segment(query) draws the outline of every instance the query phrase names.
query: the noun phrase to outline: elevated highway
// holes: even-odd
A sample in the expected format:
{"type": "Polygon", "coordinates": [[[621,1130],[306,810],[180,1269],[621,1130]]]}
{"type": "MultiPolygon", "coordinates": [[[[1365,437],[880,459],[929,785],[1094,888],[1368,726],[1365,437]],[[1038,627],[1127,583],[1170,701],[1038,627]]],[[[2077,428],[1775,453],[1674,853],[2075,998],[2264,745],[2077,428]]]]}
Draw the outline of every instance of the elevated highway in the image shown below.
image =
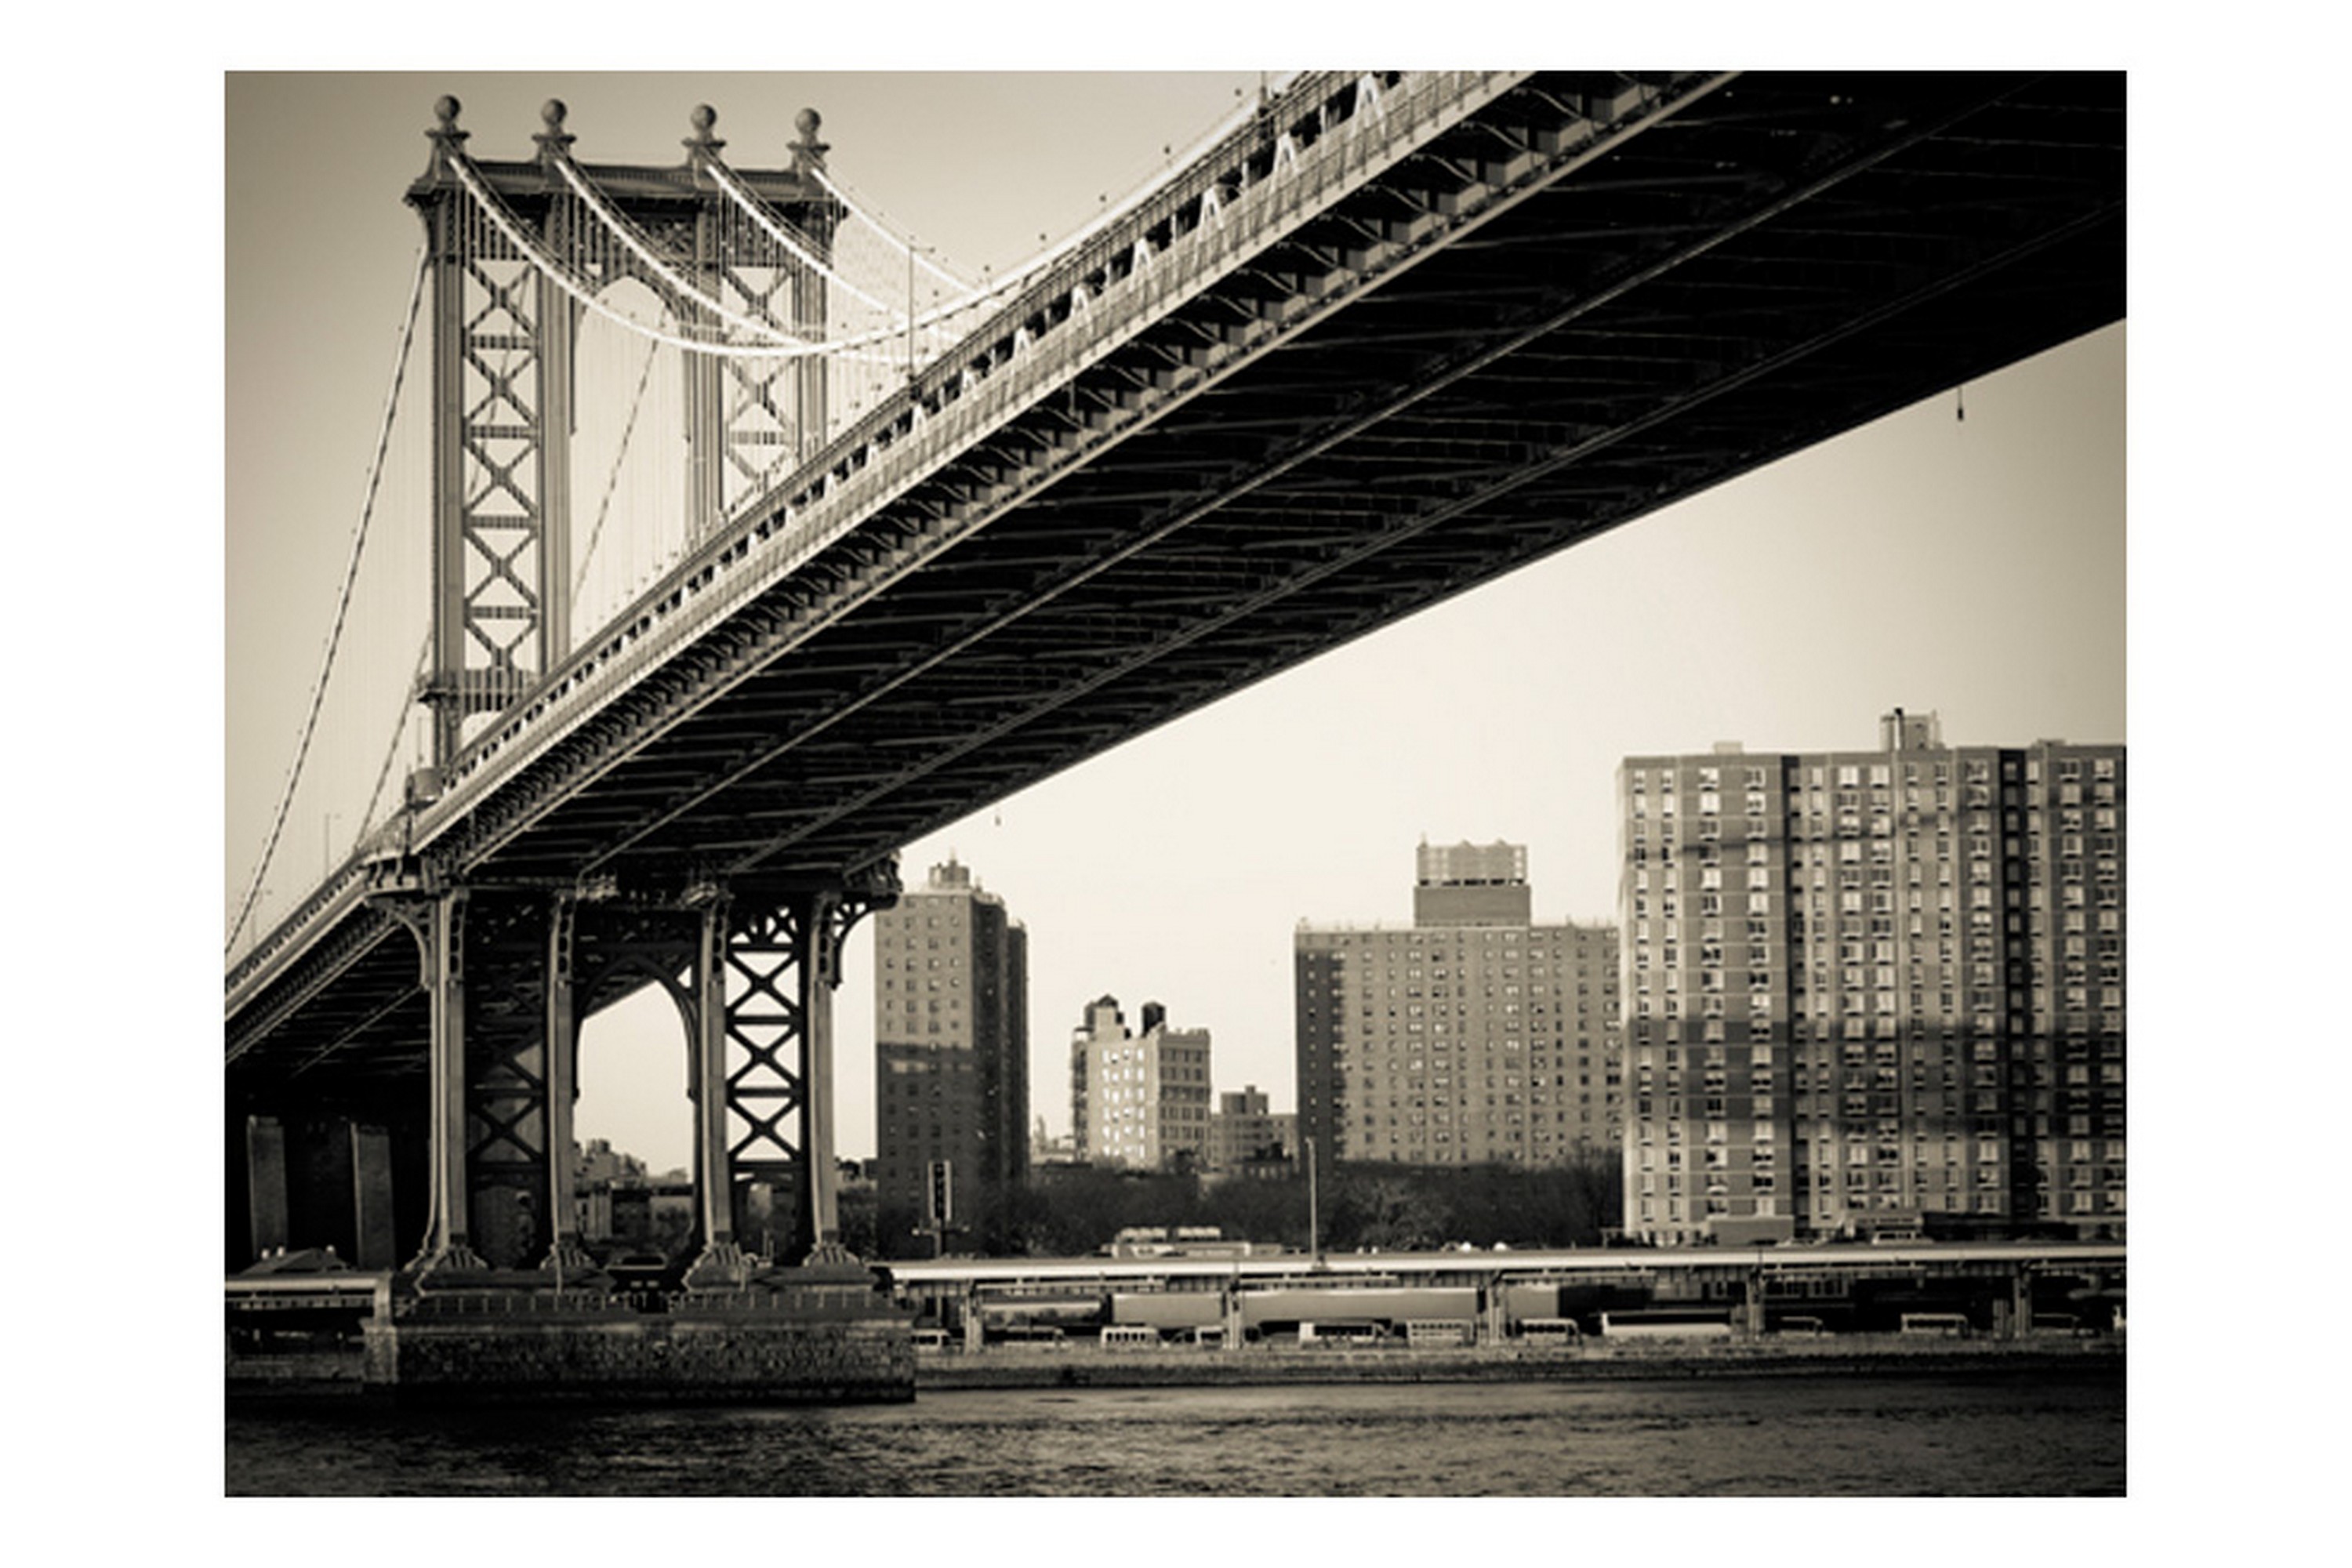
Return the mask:
{"type": "Polygon", "coordinates": [[[2103,1330],[2120,1322],[2126,1276],[2125,1247],[2105,1243],[2008,1243],[1449,1251],[1312,1255],[1256,1250],[1233,1257],[922,1259],[886,1265],[892,1290],[925,1321],[957,1329],[975,1349],[987,1333],[1033,1325],[1093,1333],[1124,1324],[1221,1326],[1233,1344],[1276,1325],[1289,1331],[1300,1321],[1477,1317],[1490,1343],[1518,1335],[1527,1321],[1582,1321],[1588,1331],[1649,1322],[1760,1332],[1793,1321],[1813,1331],[1898,1331],[1905,1317],[1933,1315],[1937,1329],[2014,1335],[2042,1321],[2103,1330]]]}

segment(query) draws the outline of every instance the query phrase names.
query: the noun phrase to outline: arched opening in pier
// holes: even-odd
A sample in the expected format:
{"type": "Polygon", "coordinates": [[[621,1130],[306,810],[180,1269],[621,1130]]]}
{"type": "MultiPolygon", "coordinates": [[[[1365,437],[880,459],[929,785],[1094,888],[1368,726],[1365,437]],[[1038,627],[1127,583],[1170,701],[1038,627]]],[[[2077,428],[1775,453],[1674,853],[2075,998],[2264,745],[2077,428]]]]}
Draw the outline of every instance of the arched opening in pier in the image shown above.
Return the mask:
{"type": "Polygon", "coordinates": [[[579,1151],[576,1177],[582,1242],[598,1257],[634,1251],[656,1251],[674,1259],[696,1241],[694,1107],[688,1093],[691,1057],[686,1023],[667,987],[651,984],[587,1018],[580,1031],[573,1133],[579,1151]]]}

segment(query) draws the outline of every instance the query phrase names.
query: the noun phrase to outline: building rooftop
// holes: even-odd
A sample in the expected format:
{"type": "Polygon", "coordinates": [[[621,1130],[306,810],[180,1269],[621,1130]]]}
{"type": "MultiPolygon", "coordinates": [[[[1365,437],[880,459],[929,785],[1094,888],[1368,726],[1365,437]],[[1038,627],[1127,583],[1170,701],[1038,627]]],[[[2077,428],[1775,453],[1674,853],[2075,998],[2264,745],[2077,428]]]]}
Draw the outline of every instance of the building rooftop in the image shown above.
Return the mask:
{"type": "Polygon", "coordinates": [[[1527,879],[1527,847],[1499,840],[1490,845],[1475,845],[1465,840],[1453,845],[1431,845],[1425,839],[1417,849],[1417,880],[1420,886],[1454,886],[1524,885],[1527,879]]]}
{"type": "Polygon", "coordinates": [[[1360,921],[1318,921],[1301,916],[1295,926],[1298,932],[1323,934],[1371,934],[1390,932],[1412,935],[1463,929],[1514,929],[1544,930],[1565,929],[1578,931],[1615,931],[1618,922],[1608,919],[1585,920],[1570,917],[1530,921],[1526,927],[1459,927],[1420,925],[1412,922],[1360,921]]]}

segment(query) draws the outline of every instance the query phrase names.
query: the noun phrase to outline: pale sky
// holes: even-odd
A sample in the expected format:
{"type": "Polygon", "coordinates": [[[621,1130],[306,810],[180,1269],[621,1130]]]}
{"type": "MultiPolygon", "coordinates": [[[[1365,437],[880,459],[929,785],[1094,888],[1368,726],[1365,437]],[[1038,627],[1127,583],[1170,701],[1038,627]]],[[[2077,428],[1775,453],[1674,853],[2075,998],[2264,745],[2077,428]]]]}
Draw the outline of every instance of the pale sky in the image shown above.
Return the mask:
{"type": "MultiPolygon", "coordinates": [[[[1029,930],[1033,1115],[1067,1130],[1067,1037],[1094,996],[1164,1003],[1171,1025],[1209,1029],[1219,1089],[1254,1084],[1294,1108],[1289,953],[1296,923],[1409,921],[1413,847],[1423,838],[1526,843],[1538,920],[1615,918],[1614,766],[1627,753],[1701,750],[1724,739],[1774,752],[1870,746],[1886,709],[1937,710],[1951,744],[2125,741],[2124,337],[2119,325],[1966,388],[1965,422],[1949,394],[1491,584],[1141,739],[904,850],[908,884],[952,850],[1029,930]]],[[[965,270],[1012,265],[1120,195],[1257,88],[1257,72],[1190,75],[831,74],[231,76],[227,92],[227,870],[238,881],[276,798],[343,559],[420,231],[400,194],[425,165],[434,99],[457,94],[477,157],[527,157],[544,99],[563,98],[583,161],[675,162],[693,104],[711,102],[738,167],[782,164],[798,110],[818,108],[837,180],[965,270]]],[[[681,1031],[649,998],[591,1022],[583,1045],[581,1128],[664,1167],[685,1163],[690,1141],[681,1031]]],[[[841,1152],[872,1152],[871,973],[865,933],[852,941],[838,1012],[841,1152]]]]}

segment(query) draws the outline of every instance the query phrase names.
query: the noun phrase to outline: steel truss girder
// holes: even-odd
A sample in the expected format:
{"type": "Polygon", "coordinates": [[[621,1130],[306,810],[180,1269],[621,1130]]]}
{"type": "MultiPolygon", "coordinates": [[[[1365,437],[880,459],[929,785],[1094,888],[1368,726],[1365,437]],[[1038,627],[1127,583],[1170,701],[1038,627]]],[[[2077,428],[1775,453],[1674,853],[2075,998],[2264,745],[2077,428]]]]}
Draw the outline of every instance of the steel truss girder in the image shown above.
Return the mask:
{"type": "MultiPolygon", "coordinates": [[[[1181,634],[1135,650],[1117,667],[1093,671],[1063,686],[1050,700],[931,749],[907,765],[902,784],[950,766],[971,767],[972,755],[1002,743],[1038,716],[1087,698],[1122,677],[1140,673],[1172,649],[1194,643],[1313,582],[1374,557],[1396,540],[1428,531],[1537,480],[1681,411],[1679,405],[1580,443],[1475,490],[1382,521],[1381,530],[1333,558],[1310,563],[1283,586],[1238,600],[1222,614],[1193,622],[1181,634]]],[[[2014,260],[2012,250],[1984,258],[1959,276],[1945,276],[1924,285],[1921,292],[1899,296],[1849,321],[1834,333],[1806,338],[1724,374],[1691,395],[1694,402],[1718,396],[1780,367],[1790,357],[1815,353],[1827,340],[1864,330],[1872,321],[1910,309],[1925,299],[1959,286],[1967,273],[2014,260]]],[[[806,831],[816,834],[854,812],[877,805],[889,792],[866,790],[812,821],[806,831]]],[[[2061,241],[2063,232],[2023,242],[2029,249],[2061,241]]],[[[2105,214],[2095,212],[2069,227],[2081,228],[2103,220],[2105,214]]],[[[1223,689],[1223,682],[1213,679],[1204,683],[1211,690],[1223,689]]],[[[1300,641],[1313,647],[1316,634],[1308,633],[1300,641]]]]}

